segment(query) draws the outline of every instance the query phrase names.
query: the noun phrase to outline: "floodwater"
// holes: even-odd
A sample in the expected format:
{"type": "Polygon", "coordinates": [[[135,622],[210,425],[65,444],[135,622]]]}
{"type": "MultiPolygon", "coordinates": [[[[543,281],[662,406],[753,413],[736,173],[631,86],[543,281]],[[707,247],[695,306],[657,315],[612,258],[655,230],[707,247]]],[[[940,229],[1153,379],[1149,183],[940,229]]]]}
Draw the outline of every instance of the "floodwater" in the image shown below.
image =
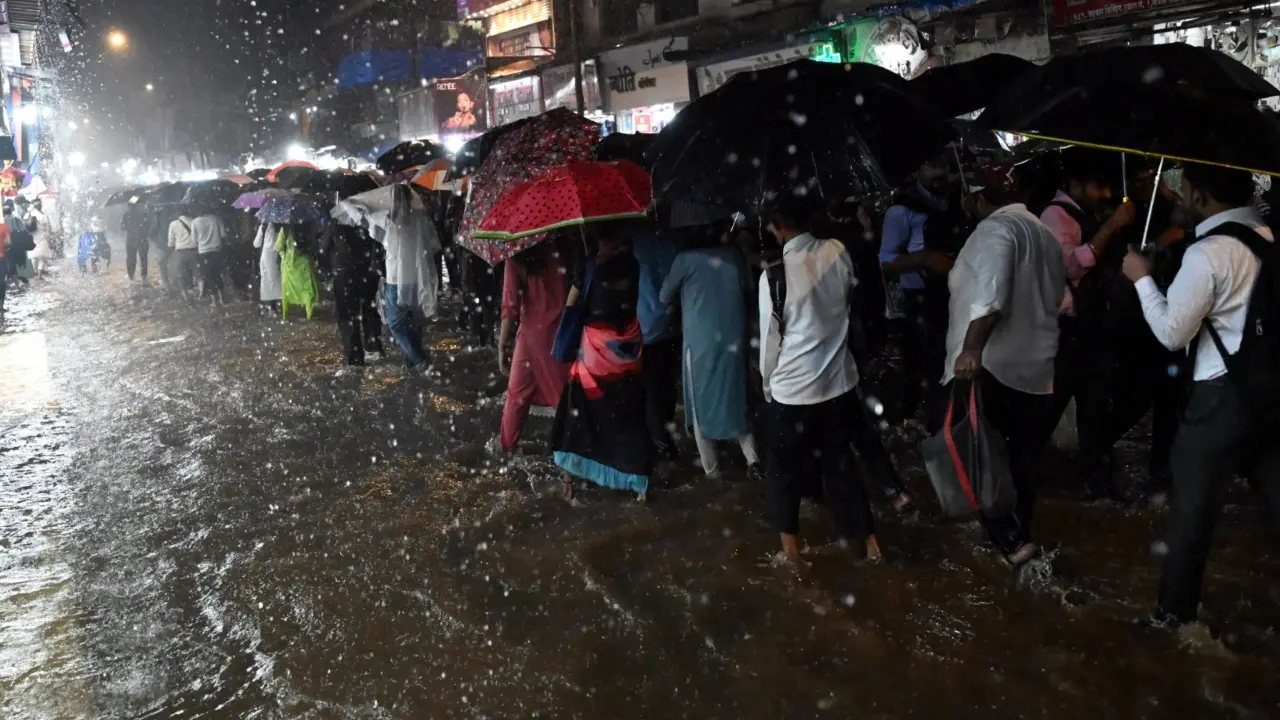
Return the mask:
{"type": "MultiPolygon", "coordinates": [[[[1150,633],[1132,626],[1154,598],[1161,512],[1084,505],[1068,487],[1047,492],[1036,534],[1051,549],[1053,571],[1018,588],[973,525],[881,517],[880,536],[890,562],[869,566],[830,544],[824,513],[809,507],[802,519],[814,569],[801,578],[776,565],[761,489],[743,480],[706,481],[688,459],[664,470],[648,507],[617,494],[584,491],[571,507],[548,493],[554,475],[544,454],[547,420],[531,420],[531,453],[511,461],[491,454],[503,390],[490,350],[466,351],[451,322],[438,321],[429,332],[440,374],[409,377],[391,359],[364,370],[340,372],[336,333],[327,315],[286,324],[260,316],[251,302],[220,309],[187,308],[125,283],[121,271],[83,279],[71,265],[53,281],[13,299],[0,336],[0,718],[991,718],[1280,718],[1280,563],[1248,492],[1233,491],[1210,567],[1203,615],[1218,632],[1150,633]]],[[[907,444],[895,436],[893,446],[918,494],[929,491],[907,444]]],[[[1138,436],[1125,449],[1134,464],[1144,445],[1138,436]]]]}

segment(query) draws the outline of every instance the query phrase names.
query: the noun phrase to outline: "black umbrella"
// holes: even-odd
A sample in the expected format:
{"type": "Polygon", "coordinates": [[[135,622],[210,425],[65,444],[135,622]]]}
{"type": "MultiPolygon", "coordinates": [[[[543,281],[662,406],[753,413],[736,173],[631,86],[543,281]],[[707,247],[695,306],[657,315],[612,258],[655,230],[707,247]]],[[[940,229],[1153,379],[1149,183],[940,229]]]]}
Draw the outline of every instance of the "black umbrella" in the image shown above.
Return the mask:
{"type": "Polygon", "coordinates": [[[1003,88],[1016,78],[1036,67],[1032,62],[1011,55],[994,53],[969,61],[930,69],[909,83],[918,95],[949,117],[953,117],[970,113],[986,107],[1003,88]]]}
{"type": "Polygon", "coordinates": [[[280,168],[275,177],[276,183],[282,189],[290,190],[297,189],[306,189],[317,176],[324,176],[323,172],[310,167],[302,166],[280,168]]]}
{"type": "Polygon", "coordinates": [[[1255,172],[1280,174],[1280,126],[1272,115],[1254,108],[1255,99],[1280,92],[1238,63],[1215,52],[1187,53],[1201,48],[1186,48],[1166,56],[1177,60],[1157,63],[1144,47],[1141,53],[1126,53],[1124,48],[1097,53],[1112,58],[1109,72],[1094,60],[1054,61],[1016,81],[987,107],[977,122],[985,127],[1052,141],[1160,157],[1222,165],[1255,172]]]}
{"type": "Polygon", "coordinates": [[[1209,99],[1183,91],[1165,92],[1127,88],[1081,89],[1074,93],[1043,98],[1027,97],[1028,106],[1025,111],[1004,113],[988,118],[986,113],[978,120],[991,127],[1043,140],[1172,159],[1222,165],[1252,172],[1280,175],[1280,125],[1274,117],[1243,101],[1233,102],[1209,99]]]}
{"type": "Polygon", "coordinates": [[[183,182],[171,182],[167,183],[161,183],[142,192],[137,203],[144,203],[150,206],[169,205],[178,204],[182,202],[189,187],[189,183],[183,182]]]}
{"type": "Polygon", "coordinates": [[[1141,88],[1172,91],[1184,90],[1210,97],[1251,101],[1278,95],[1280,91],[1248,67],[1218,51],[1177,43],[1163,45],[1109,48],[1080,54],[1056,57],[1048,63],[1021,74],[1000,89],[988,106],[1009,107],[1021,103],[1024,96],[1067,91],[1079,87],[1102,88],[1108,87],[1141,88]]]}
{"type": "Polygon", "coordinates": [[[264,181],[271,172],[271,168],[260,168],[252,170],[245,173],[247,176],[257,181],[264,181]]]}
{"type": "MultiPolygon", "coordinates": [[[[482,166],[498,139],[515,130],[529,123],[534,118],[524,118],[514,122],[494,128],[483,134],[468,141],[455,153],[453,165],[446,175],[445,181],[450,182],[474,173],[482,166]]],[[[564,109],[558,108],[548,112],[554,113],[564,109]]]]}
{"type": "Polygon", "coordinates": [[[244,192],[243,188],[237,183],[224,179],[213,179],[215,180],[199,181],[191,184],[184,195],[182,202],[213,206],[229,205],[244,192]]]}
{"type": "Polygon", "coordinates": [[[917,97],[905,80],[887,70],[865,63],[842,65],[801,60],[761,71],[740,73],[716,91],[695,101],[664,128],[647,154],[653,161],[654,200],[677,200],[754,212],[769,193],[804,185],[830,198],[888,190],[911,174],[922,162],[940,152],[956,134],[944,117],[917,97]]]}
{"type": "Polygon", "coordinates": [[[645,155],[658,136],[652,134],[636,134],[614,133],[603,138],[596,148],[595,153],[596,159],[602,161],[629,160],[647,169],[650,165],[645,155]]]}
{"type": "Polygon", "coordinates": [[[401,143],[377,158],[376,165],[382,172],[389,174],[400,172],[415,166],[424,165],[432,160],[448,156],[448,151],[441,145],[425,140],[414,140],[401,143]]]}
{"type": "Polygon", "coordinates": [[[141,187],[135,186],[122,189],[110,195],[104,204],[104,207],[110,207],[115,205],[128,203],[137,202],[146,191],[154,186],[141,187]]]}

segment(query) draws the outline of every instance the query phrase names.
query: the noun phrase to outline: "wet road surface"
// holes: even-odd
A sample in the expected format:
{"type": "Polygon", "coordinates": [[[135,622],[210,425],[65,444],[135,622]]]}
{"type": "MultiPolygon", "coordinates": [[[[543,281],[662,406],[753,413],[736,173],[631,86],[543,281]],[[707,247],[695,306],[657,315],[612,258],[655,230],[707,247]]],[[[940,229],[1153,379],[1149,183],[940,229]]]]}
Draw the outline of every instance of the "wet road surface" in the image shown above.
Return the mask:
{"type": "MultiPolygon", "coordinates": [[[[553,474],[546,456],[496,457],[484,447],[497,432],[502,388],[489,350],[468,351],[449,322],[435,322],[430,334],[439,375],[407,376],[392,358],[361,371],[340,372],[336,333],[325,312],[311,323],[263,318],[251,302],[218,309],[181,307],[112,274],[84,279],[72,269],[14,299],[0,336],[0,718],[1280,718],[1280,564],[1248,492],[1234,492],[1209,569],[1204,614],[1221,639],[1202,629],[1150,635],[1131,626],[1154,598],[1161,513],[1085,505],[1062,489],[1044,499],[1037,534],[1053,551],[1052,574],[1017,589],[974,525],[881,517],[881,542],[892,562],[868,567],[830,544],[824,513],[809,507],[802,522],[814,569],[801,579],[776,565],[761,489],[743,481],[702,479],[690,461],[664,470],[649,507],[618,494],[585,491],[572,507],[549,495],[553,474]]],[[[531,420],[533,445],[544,444],[549,421],[531,420]]],[[[914,468],[907,481],[925,494],[928,481],[914,468]]],[[[1134,459],[1143,448],[1140,436],[1126,445],[1134,459]]],[[[895,455],[908,462],[907,444],[895,440],[895,455]]]]}

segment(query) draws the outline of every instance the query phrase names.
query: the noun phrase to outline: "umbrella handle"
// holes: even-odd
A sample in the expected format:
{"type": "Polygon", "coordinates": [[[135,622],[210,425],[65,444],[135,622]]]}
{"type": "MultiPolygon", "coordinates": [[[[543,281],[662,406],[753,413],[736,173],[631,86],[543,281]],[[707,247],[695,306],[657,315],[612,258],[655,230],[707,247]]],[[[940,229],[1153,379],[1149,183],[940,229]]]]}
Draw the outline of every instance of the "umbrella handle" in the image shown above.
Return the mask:
{"type": "Polygon", "coordinates": [[[1154,203],[1161,179],[1165,158],[1161,156],[1154,180],[1152,194],[1148,209],[1147,217],[1144,226],[1141,249],[1145,250],[1147,246],[1151,220],[1154,208],[1154,203]]]}

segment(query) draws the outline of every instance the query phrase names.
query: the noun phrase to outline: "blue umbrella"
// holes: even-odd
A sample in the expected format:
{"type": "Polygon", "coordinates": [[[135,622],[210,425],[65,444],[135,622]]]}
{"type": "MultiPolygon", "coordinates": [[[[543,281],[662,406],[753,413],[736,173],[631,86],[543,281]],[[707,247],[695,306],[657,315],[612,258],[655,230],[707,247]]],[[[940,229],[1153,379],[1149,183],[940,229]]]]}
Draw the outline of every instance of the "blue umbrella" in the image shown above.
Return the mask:
{"type": "Polygon", "coordinates": [[[261,208],[258,213],[258,218],[264,222],[275,224],[302,224],[321,219],[326,214],[324,208],[315,199],[305,195],[288,194],[284,196],[270,197],[261,208]]]}

